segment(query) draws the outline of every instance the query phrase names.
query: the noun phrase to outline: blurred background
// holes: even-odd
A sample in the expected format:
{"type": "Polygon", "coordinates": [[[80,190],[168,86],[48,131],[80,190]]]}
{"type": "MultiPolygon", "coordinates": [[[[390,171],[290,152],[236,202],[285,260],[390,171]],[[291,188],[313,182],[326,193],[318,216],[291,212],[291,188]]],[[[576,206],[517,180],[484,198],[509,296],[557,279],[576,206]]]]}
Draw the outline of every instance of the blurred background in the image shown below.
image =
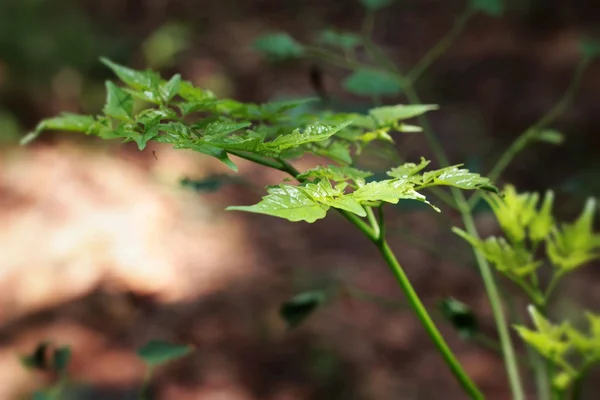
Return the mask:
{"type": "MultiPolygon", "coordinates": [[[[309,60],[271,64],[251,49],[257,36],[281,30],[306,43],[327,27],[359,32],[365,12],[358,0],[102,0],[0,0],[0,348],[0,399],[19,399],[51,382],[51,377],[24,370],[17,356],[31,352],[41,340],[71,346],[73,353],[69,374],[77,384],[68,392],[72,399],[132,399],[141,385],[145,369],[134,350],[152,337],[195,346],[194,354],[158,370],[150,387],[155,399],[266,400],[345,399],[463,399],[463,394],[412,314],[406,308],[403,297],[372,245],[336,215],[313,224],[294,223],[263,216],[224,212],[225,205],[253,203],[261,197],[264,185],[279,183],[284,175],[237,160],[241,172],[235,176],[214,159],[156,144],[140,153],[135,145],[107,142],[72,134],[48,133],[28,147],[18,147],[19,138],[35,127],[39,120],[66,111],[98,114],[104,102],[104,80],[113,76],[98,60],[101,55],[139,69],[151,67],[169,76],[175,72],[222,97],[254,102],[315,96],[314,71],[318,70],[327,93],[345,109],[365,111],[373,104],[344,92],[342,82],[349,72],[309,60]],[[289,332],[278,314],[281,303],[300,291],[337,287],[340,294],[296,329],[289,332]],[[183,177],[199,184],[181,185],[183,177]]],[[[508,12],[500,19],[477,13],[447,53],[428,70],[416,86],[424,102],[442,105],[431,117],[435,128],[453,163],[465,162],[470,169],[485,174],[508,145],[555,104],[568,86],[579,58],[580,38],[599,34],[600,5],[586,0],[507,0],[508,12]]],[[[556,213],[568,221],[578,214],[588,196],[600,196],[600,65],[598,61],[587,68],[572,103],[552,126],[567,137],[562,145],[539,143],[524,150],[501,178],[522,190],[555,190],[558,198],[556,213]]],[[[433,310],[441,298],[450,295],[470,305],[478,316],[482,333],[496,337],[491,311],[468,246],[449,231],[461,218],[446,206],[440,215],[422,207],[402,205],[390,208],[390,241],[427,307],[433,310]]],[[[377,14],[372,37],[398,66],[410,68],[448,31],[466,4],[458,0],[398,0],[377,14]]],[[[510,398],[503,363],[496,349],[475,341],[464,341],[440,316],[436,320],[471,376],[493,400],[510,398]]],[[[562,283],[550,315],[561,319],[582,308],[600,310],[599,270],[590,265],[562,283]]],[[[432,156],[422,136],[397,136],[396,148],[409,160],[432,156]]],[[[394,163],[394,152],[380,148],[365,154],[360,163],[374,171],[384,171],[394,163]]],[[[493,216],[484,206],[476,214],[483,236],[499,233],[493,216]]],[[[591,400],[599,387],[593,372],[584,392],[591,400]]],[[[384,99],[385,105],[406,102],[401,95],[384,99]]],[[[312,166],[309,160],[298,162],[299,169],[312,166]]]]}

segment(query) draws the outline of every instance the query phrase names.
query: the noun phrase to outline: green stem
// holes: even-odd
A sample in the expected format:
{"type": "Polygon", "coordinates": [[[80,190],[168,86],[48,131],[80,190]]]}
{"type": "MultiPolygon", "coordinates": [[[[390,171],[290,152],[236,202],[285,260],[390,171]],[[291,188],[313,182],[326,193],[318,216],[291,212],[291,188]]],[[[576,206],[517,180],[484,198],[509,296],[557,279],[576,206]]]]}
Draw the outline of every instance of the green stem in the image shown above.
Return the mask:
{"type": "MultiPolygon", "coordinates": [[[[524,393],[521,382],[518,365],[502,304],[494,278],[489,264],[479,250],[473,248],[475,256],[490,303],[503,352],[505,362],[505,366],[514,400],[524,400],[524,393]]],[[[466,229],[469,234],[478,239],[479,235],[465,197],[460,195],[460,204],[463,208],[462,213],[462,219],[466,229]]]]}
{"type": "MultiPolygon", "coordinates": [[[[572,101],[576,91],[579,86],[584,73],[592,59],[584,55],[580,60],[576,68],[569,85],[557,103],[543,116],[535,123],[520,134],[517,138],[506,150],[501,156],[488,175],[490,180],[495,181],[512,161],[518,153],[522,151],[536,135],[538,131],[550,124],[565,111],[572,101]]],[[[474,193],[469,200],[469,204],[472,208],[476,206],[481,197],[480,193],[474,193]]]]}
{"type": "Polygon", "coordinates": [[[435,45],[426,53],[406,75],[406,82],[413,85],[431,65],[436,60],[445,53],[463,31],[470,19],[474,16],[476,12],[472,7],[468,7],[455,21],[450,31],[435,45]]]}
{"type": "Polygon", "coordinates": [[[381,237],[381,233],[380,224],[374,214],[372,207],[366,206],[368,207],[365,207],[367,213],[367,217],[374,233],[375,237],[379,238],[381,237]]]}
{"type": "Polygon", "coordinates": [[[483,395],[468,376],[446,343],[441,334],[435,325],[411,284],[409,280],[386,241],[376,242],[376,245],[395,277],[399,285],[402,289],[411,307],[426,330],[428,335],[463,388],[473,399],[484,399],[483,395]]]}
{"type": "Polygon", "coordinates": [[[147,390],[148,390],[152,375],[153,371],[153,367],[147,367],[144,376],[140,390],[138,397],[138,400],[147,400],[147,390]]]}
{"type": "Polygon", "coordinates": [[[544,298],[544,305],[546,305],[549,301],[551,297],[551,296],[560,280],[563,278],[564,274],[559,272],[558,272],[553,275],[553,276],[543,296],[544,298]]]}
{"type": "Polygon", "coordinates": [[[263,156],[258,155],[235,150],[226,150],[229,154],[251,161],[255,163],[275,169],[281,170],[282,166],[283,167],[281,163],[263,156]]]}

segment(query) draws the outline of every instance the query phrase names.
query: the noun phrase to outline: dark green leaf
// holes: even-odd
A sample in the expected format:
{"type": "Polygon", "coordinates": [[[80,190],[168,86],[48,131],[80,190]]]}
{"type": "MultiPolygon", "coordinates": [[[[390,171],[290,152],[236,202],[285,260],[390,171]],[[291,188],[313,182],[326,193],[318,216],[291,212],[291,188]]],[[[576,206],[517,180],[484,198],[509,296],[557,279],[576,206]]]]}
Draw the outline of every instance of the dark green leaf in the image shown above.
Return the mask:
{"type": "Polygon", "coordinates": [[[490,16],[495,17],[501,17],[504,11],[504,7],[503,0],[470,0],[470,6],[474,9],[482,12],[490,16]]]}
{"type": "Polygon", "coordinates": [[[360,0],[361,3],[366,9],[374,11],[385,7],[393,3],[396,0],[360,0]]]}
{"type": "Polygon", "coordinates": [[[449,297],[442,300],[439,305],[440,310],[444,318],[449,321],[458,332],[460,336],[464,338],[464,339],[471,338],[478,332],[478,327],[477,318],[470,308],[465,304],[451,297],[449,297]]]}
{"type": "Polygon", "coordinates": [[[268,57],[278,61],[297,58],[301,57],[303,53],[303,46],[292,38],[288,33],[275,33],[262,36],[255,41],[254,48],[268,57]]]}
{"type": "Polygon", "coordinates": [[[188,355],[192,350],[191,346],[175,344],[163,341],[152,340],[137,350],[137,354],[149,367],[155,367],[170,362],[188,355]]]}
{"type": "Polygon", "coordinates": [[[319,38],[319,43],[330,46],[340,48],[344,50],[350,50],[356,47],[361,44],[361,37],[353,33],[347,32],[339,32],[335,30],[331,29],[327,29],[322,32],[319,38]]]}
{"type": "Polygon", "coordinates": [[[580,43],[580,50],[583,55],[590,58],[594,58],[598,56],[600,56],[600,42],[593,40],[587,39],[583,39],[580,43]]]}
{"type": "Polygon", "coordinates": [[[182,113],[186,115],[196,112],[203,112],[214,111],[219,101],[212,99],[208,100],[198,101],[179,103],[178,106],[182,113]]]}
{"type": "Polygon", "coordinates": [[[27,368],[42,370],[48,369],[48,351],[50,344],[49,342],[41,342],[31,354],[27,355],[21,357],[21,361],[23,365],[27,368]]]}
{"type": "Polygon", "coordinates": [[[283,303],[280,309],[280,314],[287,324],[288,328],[294,328],[298,326],[310,316],[318,307],[324,303],[325,299],[325,294],[321,291],[309,291],[298,294],[292,298],[283,303]]]}
{"type": "Polygon", "coordinates": [[[128,93],[124,91],[113,83],[107,80],[106,85],[107,95],[106,104],[103,110],[106,115],[121,120],[130,120],[133,112],[133,97],[128,93]]]}
{"type": "Polygon", "coordinates": [[[366,69],[359,69],[351,74],[344,82],[344,88],[350,93],[362,96],[394,96],[400,94],[402,90],[402,86],[397,78],[387,73],[366,69]]]}
{"type": "Polygon", "coordinates": [[[187,178],[181,179],[181,184],[183,187],[187,187],[197,192],[214,192],[218,191],[221,187],[230,181],[228,175],[213,175],[200,180],[192,180],[187,178]]]}
{"type": "Polygon", "coordinates": [[[139,71],[117,64],[106,58],[101,58],[101,62],[110,68],[119,78],[122,81],[133,89],[145,91],[150,90],[155,90],[160,82],[160,77],[155,73],[151,71],[139,71]]]}
{"type": "Polygon", "coordinates": [[[66,370],[71,357],[72,352],[69,346],[64,346],[58,348],[54,350],[53,359],[53,366],[54,370],[60,373],[66,370]]]}

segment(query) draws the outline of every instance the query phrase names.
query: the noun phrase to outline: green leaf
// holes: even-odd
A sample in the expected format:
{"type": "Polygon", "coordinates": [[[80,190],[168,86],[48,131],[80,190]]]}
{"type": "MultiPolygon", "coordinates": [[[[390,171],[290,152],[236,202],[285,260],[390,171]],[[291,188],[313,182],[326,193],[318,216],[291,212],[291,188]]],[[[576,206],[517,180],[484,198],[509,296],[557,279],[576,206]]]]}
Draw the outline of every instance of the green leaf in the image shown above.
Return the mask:
{"type": "Polygon", "coordinates": [[[361,4],[368,10],[374,11],[385,7],[393,3],[396,0],[360,0],[361,4]]]}
{"type": "Polygon", "coordinates": [[[371,172],[360,170],[349,166],[339,167],[332,165],[326,166],[319,166],[304,172],[298,175],[298,179],[316,178],[329,179],[337,182],[350,181],[363,180],[373,175],[371,172]]]}
{"type": "Polygon", "coordinates": [[[216,192],[224,185],[228,183],[230,179],[228,175],[212,175],[200,180],[192,180],[187,178],[181,179],[180,184],[184,187],[189,188],[197,192],[202,193],[216,192]]]}
{"type": "Polygon", "coordinates": [[[493,186],[488,178],[482,177],[478,173],[473,173],[466,169],[460,169],[460,165],[452,166],[437,170],[425,172],[423,175],[423,186],[446,185],[468,190],[479,189],[495,192],[499,192],[497,188],[493,186]]]}
{"type": "Polygon", "coordinates": [[[590,58],[594,58],[600,56],[600,42],[599,42],[595,40],[588,39],[584,39],[580,41],[580,50],[583,55],[590,58]]]}
{"type": "Polygon", "coordinates": [[[390,74],[368,69],[358,69],[349,76],[344,82],[344,88],[350,93],[361,96],[377,97],[378,96],[394,96],[400,94],[402,90],[402,86],[397,78],[390,74]]]}
{"type": "Polygon", "coordinates": [[[188,355],[192,350],[191,346],[175,344],[163,341],[152,340],[137,350],[137,354],[149,367],[155,367],[170,362],[188,355]]]}
{"type": "Polygon", "coordinates": [[[521,326],[514,326],[518,333],[524,341],[535,349],[546,358],[553,360],[560,360],[569,349],[569,344],[563,341],[552,338],[542,333],[533,331],[521,326]]]}
{"type": "Polygon", "coordinates": [[[71,348],[67,346],[63,346],[58,348],[54,350],[53,359],[53,369],[57,372],[61,373],[65,371],[71,358],[72,353],[71,348]]]}
{"type": "Polygon", "coordinates": [[[275,33],[262,36],[257,39],[254,44],[254,48],[268,57],[274,60],[280,61],[290,59],[298,58],[302,56],[304,50],[302,45],[296,41],[287,33],[275,33]]]}
{"type": "Polygon", "coordinates": [[[330,126],[319,123],[314,123],[309,125],[302,131],[299,129],[294,130],[292,133],[278,136],[271,142],[265,144],[265,149],[280,152],[284,150],[298,147],[304,144],[323,141],[329,138],[350,124],[350,121],[336,126],[330,126]]]}
{"type": "Polygon", "coordinates": [[[21,139],[21,145],[26,145],[39,136],[42,131],[47,130],[67,131],[82,132],[88,134],[98,129],[99,124],[92,116],[67,113],[63,113],[59,116],[46,119],[39,122],[35,130],[21,139]]]}
{"type": "Polygon", "coordinates": [[[529,236],[533,243],[538,243],[548,237],[552,230],[554,223],[554,219],[552,213],[552,209],[554,197],[554,193],[551,191],[547,191],[541,208],[534,218],[532,218],[529,229],[529,236]]]}
{"type": "Polygon", "coordinates": [[[283,218],[293,222],[302,221],[312,223],[325,217],[329,206],[318,202],[299,187],[288,185],[279,185],[281,186],[268,188],[268,195],[263,197],[262,201],[255,205],[249,206],[230,206],[226,210],[233,210],[264,214],[283,218]]]}
{"type": "Polygon", "coordinates": [[[45,370],[48,366],[48,351],[50,343],[45,341],[39,343],[32,353],[20,357],[22,365],[27,368],[41,370],[45,370]]]}
{"type": "Polygon", "coordinates": [[[478,330],[478,326],[477,319],[471,308],[464,303],[452,297],[449,297],[442,300],[439,305],[440,310],[445,319],[449,321],[458,332],[461,337],[465,339],[474,337],[478,330]]]}
{"type": "Polygon", "coordinates": [[[595,259],[600,258],[600,235],[593,232],[593,220],[596,209],[596,203],[595,199],[589,198],[583,211],[578,219],[572,224],[563,224],[560,229],[556,227],[553,228],[547,238],[546,245],[546,252],[553,265],[565,271],[569,271],[579,267],[595,259]]]}
{"type": "Polygon", "coordinates": [[[166,102],[170,101],[174,97],[178,94],[180,90],[181,80],[181,76],[178,74],[176,74],[167,82],[161,84],[159,89],[163,101],[166,102]]]}
{"type": "Polygon", "coordinates": [[[501,17],[504,12],[504,7],[503,0],[470,0],[470,6],[474,9],[482,12],[490,16],[495,17],[501,17]]]}
{"type": "Polygon", "coordinates": [[[329,158],[338,162],[345,164],[352,164],[352,157],[350,151],[350,144],[338,141],[334,141],[329,145],[322,147],[318,146],[312,151],[317,155],[329,158]]]}
{"type": "Polygon", "coordinates": [[[370,109],[369,114],[373,116],[378,122],[380,126],[386,126],[394,124],[399,121],[400,121],[416,117],[432,110],[436,110],[440,107],[437,105],[396,105],[392,106],[387,106],[370,109]]]}
{"type": "Polygon", "coordinates": [[[202,102],[212,100],[216,100],[215,95],[211,91],[199,88],[194,86],[191,82],[187,81],[181,81],[179,84],[179,90],[178,94],[185,100],[191,102],[202,102]]]}
{"type": "Polygon", "coordinates": [[[155,90],[160,82],[160,77],[152,71],[139,71],[117,64],[106,58],[101,58],[101,62],[111,69],[119,78],[119,79],[132,88],[136,90],[140,90],[144,91],[149,90],[155,90]]]}
{"type": "Polygon", "coordinates": [[[536,131],[533,136],[534,139],[542,142],[551,143],[549,144],[559,145],[563,143],[565,139],[563,134],[555,130],[549,129],[544,130],[536,131]]]}
{"type": "Polygon", "coordinates": [[[216,158],[222,162],[226,165],[231,169],[236,172],[238,171],[238,167],[231,161],[226,151],[221,148],[208,144],[200,142],[196,143],[191,141],[186,141],[177,144],[173,147],[176,149],[188,149],[196,151],[216,158]]]}
{"type": "Polygon", "coordinates": [[[350,50],[356,47],[361,44],[362,40],[360,36],[350,32],[340,32],[333,29],[327,29],[320,33],[318,42],[323,45],[340,48],[344,50],[350,50]]]}
{"type": "MultiPolygon", "coordinates": [[[[387,172],[387,175],[396,178],[403,179],[411,177],[417,174],[430,164],[430,162],[424,158],[422,156],[419,164],[411,163],[406,163],[387,172]]],[[[418,178],[417,182],[422,179],[418,178]]]]}
{"type": "Polygon", "coordinates": [[[289,329],[295,328],[308,318],[316,309],[324,303],[326,297],[324,292],[320,291],[309,291],[298,294],[292,298],[283,303],[280,309],[280,315],[285,321],[289,329]]]}
{"type": "Polygon", "coordinates": [[[365,202],[378,202],[382,201],[397,204],[400,199],[416,200],[428,204],[437,211],[439,212],[439,209],[427,201],[425,196],[415,191],[414,186],[410,181],[399,179],[389,179],[391,180],[386,180],[371,182],[358,188],[352,195],[354,199],[362,203],[365,202]]]}
{"type": "Polygon", "coordinates": [[[107,95],[106,104],[103,110],[106,115],[120,120],[127,121],[131,120],[132,112],[133,114],[133,97],[128,93],[124,91],[113,83],[109,81],[106,81],[106,85],[107,95]]]}
{"type": "Polygon", "coordinates": [[[541,266],[542,262],[535,260],[533,254],[523,246],[513,247],[503,238],[491,237],[484,240],[478,239],[458,228],[455,227],[451,230],[468,242],[482,253],[487,260],[493,264],[498,271],[503,273],[512,278],[522,278],[527,277],[541,266]]]}
{"type": "Polygon", "coordinates": [[[223,136],[228,134],[250,126],[252,124],[247,121],[238,123],[232,122],[222,122],[221,121],[217,122],[209,123],[204,129],[204,136],[223,136]]]}

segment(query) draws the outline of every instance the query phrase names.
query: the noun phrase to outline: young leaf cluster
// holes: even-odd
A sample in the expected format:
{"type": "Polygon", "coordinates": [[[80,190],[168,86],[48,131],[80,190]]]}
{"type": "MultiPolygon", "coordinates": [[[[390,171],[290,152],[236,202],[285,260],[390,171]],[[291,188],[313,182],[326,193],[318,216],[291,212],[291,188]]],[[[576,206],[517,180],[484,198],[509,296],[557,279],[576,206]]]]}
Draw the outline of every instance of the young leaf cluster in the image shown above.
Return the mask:
{"type": "Polygon", "coordinates": [[[574,327],[568,322],[564,322],[559,325],[554,325],[543,316],[533,305],[529,309],[534,325],[534,329],[527,328],[522,326],[516,326],[515,328],[524,341],[555,366],[559,371],[555,376],[552,383],[555,388],[562,392],[566,390],[589,368],[600,361],[600,315],[590,312],[586,313],[589,326],[588,332],[584,332],[574,327]]]}
{"type": "Polygon", "coordinates": [[[537,306],[545,306],[555,286],[562,277],[569,272],[600,257],[600,235],[593,232],[593,218],[596,207],[595,200],[589,199],[582,213],[573,224],[557,223],[552,213],[554,194],[549,190],[541,201],[538,193],[518,193],[512,185],[506,185],[503,196],[491,195],[486,197],[506,237],[492,237],[485,239],[476,238],[457,228],[453,230],[482,253],[500,272],[523,288],[537,306]],[[552,267],[553,276],[547,288],[543,290],[539,284],[538,269],[544,265],[544,259],[538,256],[538,248],[544,244],[546,257],[552,267]]]}

